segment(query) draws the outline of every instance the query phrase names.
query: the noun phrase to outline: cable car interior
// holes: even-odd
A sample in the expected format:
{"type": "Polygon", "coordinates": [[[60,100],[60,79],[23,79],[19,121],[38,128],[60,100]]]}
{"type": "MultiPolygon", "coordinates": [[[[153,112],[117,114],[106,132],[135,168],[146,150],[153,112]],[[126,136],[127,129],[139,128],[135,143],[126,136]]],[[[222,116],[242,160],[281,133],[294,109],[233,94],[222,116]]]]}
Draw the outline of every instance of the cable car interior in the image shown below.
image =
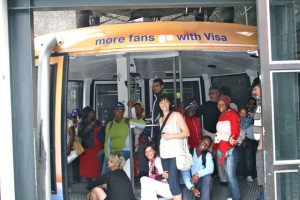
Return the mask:
{"type": "MultiPolygon", "coordinates": [[[[253,79],[258,76],[259,68],[259,60],[256,52],[250,51],[211,50],[191,51],[186,50],[184,51],[163,51],[119,53],[90,55],[69,56],[67,99],[67,111],[66,118],[69,118],[72,109],[76,108],[81,109],[86,106],[90,105],[95,109],[97,119],[101,121],[101,126],[105,127],[108,122],[113,119],[113,106],[115,102],[122,101],[127,106],[127,100],[142,101],[145,105],[145,114],[150,117],[153,93],[152,92],[152,83],[154,79],[159,78],[164,81],[164,87],[169,93],[174,95],[174,103],[177,104],[182,101],[186,103],[193,99],[200,105],[209,99],[208,94],[208,90],[210,86],[225,87],[230,88],[232,100],[239,106],[246,105],[248,99],[251,95],[250,86],[253,79]],[[130,89],[127,88],[130,83],[130,89]]],[[[85,183],[83,177],[80,182],[76,182],[69,178],[68,194],[69,199],[84,199],[86,194],[85,183]]],[[[247,183],[241,178],[240,182],[242,197],[244,199],[253,199],[256,197],[257,187],[256,183],[247,183]]],[[[227,187],[219,185],[217,179],[214,179],[214,199],[221,199],[228,194],[227,187]]],[[[138,199],[140,198],[140,186],[134,181],[135,192],[138,199]]],[[[238,169],[238,174],[242,177],[242,167],[240,162],[238,169]]],[[[127,111],[124,115],[128,115],[127,111]]]]}

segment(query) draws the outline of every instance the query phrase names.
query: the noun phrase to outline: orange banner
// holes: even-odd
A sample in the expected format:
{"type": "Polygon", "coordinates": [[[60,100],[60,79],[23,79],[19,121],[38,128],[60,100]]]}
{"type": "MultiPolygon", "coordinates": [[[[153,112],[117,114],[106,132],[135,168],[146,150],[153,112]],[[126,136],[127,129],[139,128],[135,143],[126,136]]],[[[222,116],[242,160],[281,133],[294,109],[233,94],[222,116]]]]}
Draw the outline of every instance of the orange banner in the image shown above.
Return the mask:
{"type": "Polygon", "coordinates": [[[81,54],[117,52],[149,51],[166,50],[217,50],[257,50],[257,32],[256,27],[237,24],[206,22],[144,22],[142,23],[116,24],[96,26],[92,27],[76,29],[45,36],[37,37],[35,45],[37,52],[41,43],[45,43],[48,37],[55,35],[60,43],[55,50],[57,52],[68,52],[72,55],[81,54]]]}

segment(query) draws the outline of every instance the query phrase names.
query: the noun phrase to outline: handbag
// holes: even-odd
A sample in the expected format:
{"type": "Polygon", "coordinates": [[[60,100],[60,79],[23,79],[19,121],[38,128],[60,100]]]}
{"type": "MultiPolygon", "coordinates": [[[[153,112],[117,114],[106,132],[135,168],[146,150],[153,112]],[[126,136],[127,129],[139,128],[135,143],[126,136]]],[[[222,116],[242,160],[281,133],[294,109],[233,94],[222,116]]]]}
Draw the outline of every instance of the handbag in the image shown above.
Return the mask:
{"type": "Polygon", "coordinates": [[[182,138],[184,139],[178,139],[179,143],[179,153],[176,157],[176,163],[177,169],[182,171],[189,170],[190,170],[192,165],[193,165],[193,161],[192,156],[189,152],[187,140],[187,138],[182,138]]]}
{"type": "Polygon", "coordinates": [[[73,144],[73,150],[75,150],[78,157],[80,155],[84,152],[84,149],[81,144],[80,142],[80,138],[76,136],[74,139],[73,144]]]}

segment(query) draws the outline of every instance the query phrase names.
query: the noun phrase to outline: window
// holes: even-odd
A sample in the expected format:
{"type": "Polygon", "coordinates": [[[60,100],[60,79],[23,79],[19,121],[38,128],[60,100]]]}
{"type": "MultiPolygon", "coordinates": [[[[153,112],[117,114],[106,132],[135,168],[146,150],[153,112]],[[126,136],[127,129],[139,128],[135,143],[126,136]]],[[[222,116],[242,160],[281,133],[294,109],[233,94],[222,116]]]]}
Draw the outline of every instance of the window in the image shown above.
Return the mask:
{"type": "Polygon", "coordinates": [[[300,129],[299,131],[300,109],[299,99],[300,91],[300,72],[283,72],[279,73],[273,73],[273,83],[274,115],[274,119],[275,147],[275,159],[280,161],[285,160],[300,160],[300,129]]]}
{"type": "Polygon", "coordinates": [[[300,58],[300,0],[270,0],[270,7],[271,33],[272,55],[272,60],[299,60],[300,58]]]}
{"type": "Polygon", "coordinates": [[[67,102],[67,118],[70,118],[70,115],[71,113],[74,108],[79,108],[77,109],[82,110],[83,102],[83,82],[81,81],[68,81],[68,85],[67,102]]]}

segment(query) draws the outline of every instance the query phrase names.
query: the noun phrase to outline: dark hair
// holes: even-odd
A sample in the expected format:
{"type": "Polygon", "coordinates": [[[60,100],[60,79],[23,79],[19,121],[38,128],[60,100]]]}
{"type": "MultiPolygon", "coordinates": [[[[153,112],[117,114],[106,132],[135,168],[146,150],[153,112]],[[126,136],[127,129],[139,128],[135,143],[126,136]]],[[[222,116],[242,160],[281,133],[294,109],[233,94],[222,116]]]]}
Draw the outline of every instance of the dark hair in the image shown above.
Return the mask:
{"type": "Polygon", "coordinates": [[[217,90],[215,91],[220,92],[219,88],[216,86],[212,86],[208,89],[211,90],[217,90]]]}
{"type": "MultiPolygon", "coordinates": [[[[158,99],[158,103],[159,103],[164,100],[168,100],[170,103],[169,110],[172,111],[174,110],[173,105],[173,99],[170,95],[166,94],[161,94],[159,98],[158,99]]],[[[163,113],[161,109],[160,110],[160,116],[163,116],[163,113]]]]}
{"type": "Polygon", "coordinates": [[[82,114],[82,116],[83,120],[87,120],[88,116],[88,115],[90,112],[94,112],[94,110],[91,106],[87,106],[83,109],[82,114]]]}
{"type": "Polygon", "coordinates": [[[239,109],[239,111],[243,110],[247,110],[245,111],[248,112],[248,108],[244,106],[241,106],[239,109]]]}
{"type": "Polygon", "coordinates": [[[231,98],[231,88],[228,87],[228,86],[225,86],[221,87],[220,91],[221,89],[221,94],[224,95],[230,96],[231,98]]]}
{"type": "Polygon", "coordinates": [[[250,100],[253,100],[255,103],[256,106],[256,99],[254,97],[250,97],[247,102],[249,103],[250,100]]]}
{"type": "MultiPolygon", "coordinates": [[[[206,157],[208,150],[207,150],[203,152],[202,153],[202,164],[204,167],[205,169],[206,167],[206,157]]],[[[210,144],[209,148],[210,148],[213,142],[212,138],[211,137],[206,135],[207,136],[203,136],[202,139],[203,140],[209,140],[210,144]]]]}
{"type": "Polygon", "coordinates": [[[160,84],[160,85],[164,85],[164,83],[162,79],[155,79],[154,78],[153,83],[156,82],[160,84]]]}
{"type": "Polygon", "coordinates": [[[155,143],[151,141],[151,142],[148,143],[145,148],[144,151],[149,147],[151,147],[155,152],[154,158],[155,157],[158,155],[157,152],[157,148],[155,143]]]}

